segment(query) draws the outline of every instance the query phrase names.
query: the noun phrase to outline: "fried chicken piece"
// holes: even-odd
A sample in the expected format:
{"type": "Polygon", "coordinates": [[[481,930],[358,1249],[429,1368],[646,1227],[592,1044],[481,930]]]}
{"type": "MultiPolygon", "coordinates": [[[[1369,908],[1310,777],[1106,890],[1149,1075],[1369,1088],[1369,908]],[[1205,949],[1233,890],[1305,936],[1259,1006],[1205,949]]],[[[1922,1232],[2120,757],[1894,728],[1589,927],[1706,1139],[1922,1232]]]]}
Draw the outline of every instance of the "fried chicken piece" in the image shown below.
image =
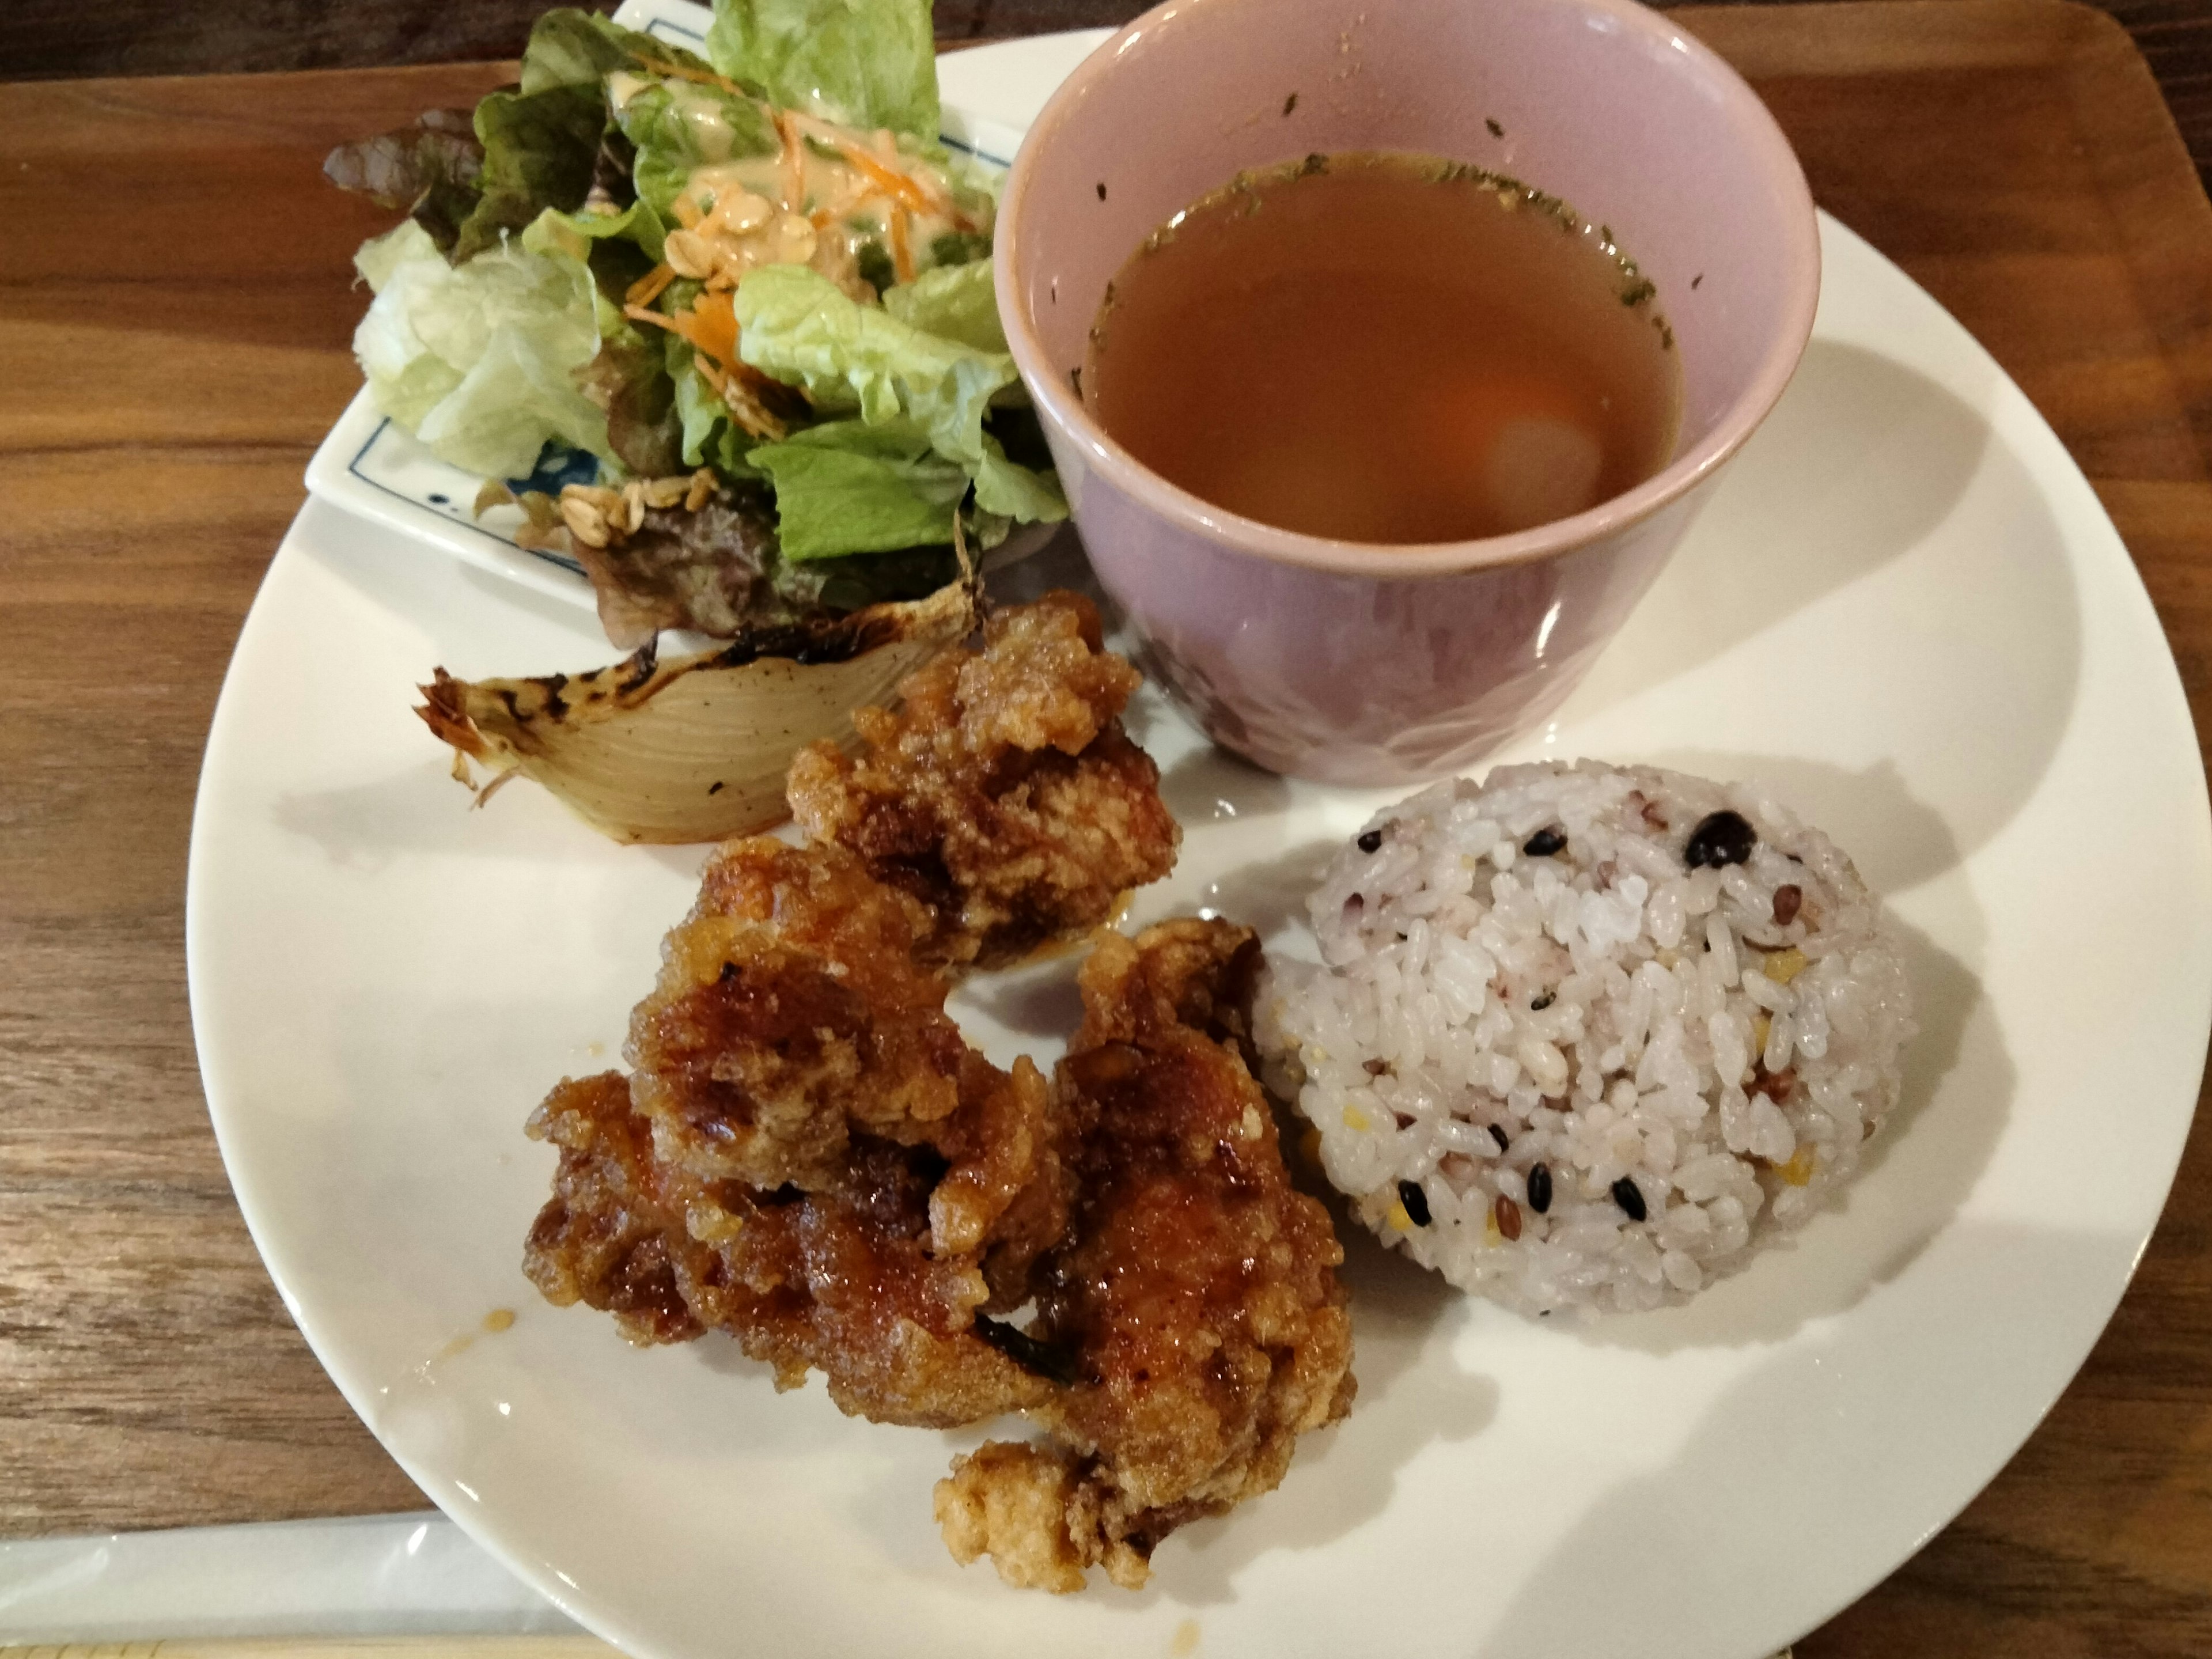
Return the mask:
{"type": "Polygon", "coordinates": [[[579,1080],[564,1079],[532,1115],[525,1129],[532,1139],[551,1140],[562,1152],[551,1199],[541,1209],[526,1247],[525,1272],[550,1303],[563,1307],[582,1301],[612,1314],[626,1337],[641,1345],[689,1340],[702,1330],[681,1292],[673,1255],[689,1254],[691,1243],[681,1224],[688,1184],[678,1174],[672,1192],[669,1171],[653,1159],[648,1124],[631,1111],[629,1080],[620,1073],[608,1072],[579,1080]]]}
{"type": "Polygon", "coordinates": [[[977,1317],[1026,1301],[1036,1260],[1064,1236],[1073,1190],[1067,1115],[1030,1062],[1003,1073],[967,1046],[943,1012],[945,983],[913,962],[919,907],[878,883],[843,849],[758,839],[726,846],[708,866],[698,904],[667,939],[660,983],[634,1015],[629,1055],[636,1071],[562,1083],[532,1117],[528,1132],[562,1148],[555,1190],[530,1234],[525,1270],[550,1301],[609,1310],[633,1341],[679,1341],[719,1327],[793,1387],[818,1368],[842,1409],[883,1421],[947,1427],[1045,1401],[1051,1391],[1000,1328],[977,1317]]]}
{"type": "Polygon", "coordinates": [[[1060,1443],[1050,1448],[992,1443],[958,1462],[936,1491],[935,1512],[951,1552],[964,1564],[986,1553],[1010,1583],[1078,1589],[1091,1564],[1126,1587],[1145,1583],[1153,1547],[1175,1528],[1273,1489],[1285,1475],[1298,1435],[1342,1417],[1353,1398],[1350,1315],[1334,1271],[1343,1258],[1325,1209],[1290,1186],[1271,1112],[1242,1054],[1258,945],[1249,929],[1190,919],[1103,940],[1079,976],[1086,1019],[1053,1085],[1085,1134],[1074,1160],[1079,1193],[1067,1240],[1040,1263],[1032,1342],[1068,1353],[1078,1382],[1033,1410],[1060,1443]]]}
{"type": "Polygon", "coordinates": [[[939,1164],[930,1152],[871,1138],[855,1142],[838,1183],[824,1192],[763,1191],[735,1182],[703,1182],[653,1158],[644,1121],[629,1108],[627,1082],[614,1073],[561,1085],[530,1121],[531,1134],[556,1143],[562,1153],[553,1195],[530,1231],[524,1270],[555,1306],[581,1303],[611,1312],[627,1338],[641,1344],[690,1340],[712,1327],[730,1332],[749,1356],[773,1365],[780,1389],[801,1385],[810,1367],[823,1371],[832,1399],[847,1413],[890,1423],[948,1428],[1045,1401],[1053,1389],[975,1333],[975,1311],[990,1296],[976,1255],[931,1251],[927,1200],[939,1164]]]}
{"type": "Polygon", "coordinates": [[[1071,1590],[1097,1565],[1119,1583],[1141,1584],[1161,1537],[1279,1484],[1300,1433],[1340,1417],[1351,1402],[1350,1331],[1328,1213],[1289,1186],[1273,1119],[1249,1071],[1249,1003],[1259,947],[1247,929],[1192,921],[1104,939],[1080,974],[1085,1021],[1050,1084],[1027,1059],[1004,1073],[969,1047],[945,1012],[946,970],[1005,963],[1104,923],[1122,891],[1169,869],[1180,833],[1158,796],[1157,769],[1119,724],[1136,674],[1103,650],[1089,602],[1065,593],[994,618],[981,654],[958,651],[905,683],[902,713],[861,712],[865,757],[810,750],[791,769],[790,799],[816,842],[733,842],[710,860],[694,909],[667,937],[657,985],[634,1012],[626,1054],[633,1072],[561,1082],[527,1126],[561,1152],[553,1192],[529,1235],[525,1269],[550,1302],[605,1309],[633,1342],[678,1342],[721,1328],[791,1388],[819,1369],[841,1408],[881,1421],[945,1428],[1024,1410],[1052,1435],[1048,1445],[988,1444],[939,1485],[936,1516],[957,1559],[988,1553],[1009,1582],[1071,1590]],[[1033,1303],[1027,1329],[1006,1316],[1033,1303]]]}
{"type": "Polygon", "coordinates": [[[1078,939],[1108,921],[1124,892],[1161,878],[1171,868],[1181,831],[1159,797],[1158,767],[1125,733],[1119,716],[1141,678],[1124,659],[1103,651],[1100,618],[1089,599],[1064,591],[990,617],[982,653],[951,651],[903,681],[899,712],[863,708],[854,718],[868,751],[856,758],[824,742],[801,751],[791,766],[787,789],[795,819],[812,839],[849,848],[880,880],[918,899],[930,920],[918,949],[923,961],[959,968],[1006,966],[1050,941],[1078,939]]]}
{"type": "Polygon", "coordinates": [[[709,860],[693,911],[666,936],[657,985],[633,1012],[626,1056],[635,1069],[634,1103],[653,1125],[657,1155],[705,1179],[735,1178],[758,1187],[818,1189],[836,1180],[854,1131],[920,1144],[957,1108],[967,1043],[943,1011],[946,984],[914,960],[914,945],[929,921],[916,902],[874,881],[859,860],[837,847],[795,848],[759,836],[725,845],[709,860]]]}

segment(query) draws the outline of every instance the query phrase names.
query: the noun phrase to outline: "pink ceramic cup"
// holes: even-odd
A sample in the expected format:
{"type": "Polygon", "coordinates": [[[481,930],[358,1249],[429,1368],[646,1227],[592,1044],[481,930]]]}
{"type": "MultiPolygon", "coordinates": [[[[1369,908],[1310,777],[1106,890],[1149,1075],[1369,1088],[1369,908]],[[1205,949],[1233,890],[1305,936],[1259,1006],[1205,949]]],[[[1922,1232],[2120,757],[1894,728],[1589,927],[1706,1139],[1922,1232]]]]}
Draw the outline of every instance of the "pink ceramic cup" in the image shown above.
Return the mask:
{"type": "Polygon", "coordinates": [[[1820,282],[1817,230],[1808,186],[1788,143],[1755,94],[1719,58],[1658,14],[1623,0],[1170,0],[1093,52],[1048,102],[1021,149],[1003,198],[995,258],[998,289],[1013,356],[1033,395],[1097,574],[1141,634],[1152,667],[1214,738],[1270,769],[1340,784],[1395,784],[1458,770],[1556,708],[1650,586],[1716,475],[1779,398],[1808,339],[1820,282]],[[1376,546],[1291,533],[1216,507],[1155,475],[1106,434],[1070,385],[1107,283],[1151,230],[1243,167],[1359,149],[1420,151],[1478,163],[1561,196],[1589,221],[1605,224],[1652,280],[1681,353],[1686,405],[1674,460],[1644,484],[1574,517],[1509,536],[1457,544],[1376,546]]]}

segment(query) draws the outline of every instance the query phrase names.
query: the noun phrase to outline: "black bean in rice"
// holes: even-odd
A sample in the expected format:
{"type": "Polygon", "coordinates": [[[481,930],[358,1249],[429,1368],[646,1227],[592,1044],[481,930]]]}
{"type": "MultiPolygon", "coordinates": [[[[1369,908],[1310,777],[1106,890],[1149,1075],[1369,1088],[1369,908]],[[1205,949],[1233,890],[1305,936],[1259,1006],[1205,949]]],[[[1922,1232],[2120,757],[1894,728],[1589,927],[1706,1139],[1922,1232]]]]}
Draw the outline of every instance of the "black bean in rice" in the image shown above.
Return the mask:
{"type": "Polygon", "coordinates": [[[1310,903],[1323,966],[1279,963],[1260,1000],[1260,1037],[1271,1079],[1317,1128],[1322,1166],[1380,1235],[1459,1285],[1525,1311],[1637,1310],[1680,1301],[1807,1218],[1856,1168],[1862,1145],[1896,1103],[1901,1050],[1913,1030],[1902,957],[1858,874],[1833,843],[1755,791],[1652,769],[1584,762],[1498,769],[1485,781],[1442,783],[1387,811],[1336,860],[1310,903]]]}

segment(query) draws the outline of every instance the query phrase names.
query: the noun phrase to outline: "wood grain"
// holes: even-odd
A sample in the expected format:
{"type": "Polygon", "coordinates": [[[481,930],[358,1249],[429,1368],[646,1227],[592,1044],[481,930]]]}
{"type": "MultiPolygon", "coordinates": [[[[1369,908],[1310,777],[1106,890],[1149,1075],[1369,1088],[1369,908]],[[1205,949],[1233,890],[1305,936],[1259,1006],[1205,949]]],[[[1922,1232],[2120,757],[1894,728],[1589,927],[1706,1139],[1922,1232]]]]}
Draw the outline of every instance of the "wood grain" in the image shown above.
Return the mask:
{"type": "MultiPolygon", "coordinates": [[[[181,890],[192,780],[222,668],[245,607],[299,495],[305,458],[357,383],[345,345],[360,307],[346,260],[379,216],[321,185],[316,169],[329,144],[483,91],[500,71],[483,67],[0,87],[0,614],[9,624],[0,661],[0,1535],[377,1511],[421,1502],[318,1370],[266,1283],[225,1185],[198,1087],[183,990],[181,890]],[[107,209],[88,235],[84,202],[107,209]]],[[[2118,24],[2083,7],[2000,0],[1887,0],[1887,3],[1688,10],[1682,18],[1750,75],[1796,143],[1820,200],[1936,293],[2023,385],[2089,474],[2126,538],[2172,642],[2201,732],[2212,690],[2212,214],[2146,65],[2118,24]]],[[[2200,1117],[2163,1223],[2112,1325],[2051,1416],[1994,1485],[1899,1574],[1800,1644],[1800,1656],[2145,1656],[2212,1653],[2212,1117],[2200,1117]]]]}
{"type": "MultiPolygon", "coordinates": [[[[516,57],[544,0],[110,0],[88,8],[79,0],[10,0],[0,33],[0,81],[66,77],[228,73],[430,64],[516,57]]],[[[2104,0],[2104,9],[2128,28],[2157,77],[2202,177],[2212,181],[2212,0],[2104,0]]],[[[936,0],[934,14],[939,41],[947,44],[1124,23],[1145,9],[1145,0],[936,0]]]]}
{"type": "Polygon", "coordinates": [[[329,145],[430,100],[466,101],[499,78],[475,69],[289,78],[281,88],[219,81],[40,85],[0,92],[0,1535],[415,1508],[423,1500],[348,1411],[283,1314],[232,1200],[201,1098],[184,990],[182,899],[193,780],[222,675],[246,608],[299,497],[304,459],[358,385],[347,346],[358,308],[349,255],[380,216],[321,184],[315,169],[329,145]],[[81,204],[100,199],[131,231],[94,247],[79,234],[81,204]],[[240,228],[240,201],[264,204],[240,228]]]}

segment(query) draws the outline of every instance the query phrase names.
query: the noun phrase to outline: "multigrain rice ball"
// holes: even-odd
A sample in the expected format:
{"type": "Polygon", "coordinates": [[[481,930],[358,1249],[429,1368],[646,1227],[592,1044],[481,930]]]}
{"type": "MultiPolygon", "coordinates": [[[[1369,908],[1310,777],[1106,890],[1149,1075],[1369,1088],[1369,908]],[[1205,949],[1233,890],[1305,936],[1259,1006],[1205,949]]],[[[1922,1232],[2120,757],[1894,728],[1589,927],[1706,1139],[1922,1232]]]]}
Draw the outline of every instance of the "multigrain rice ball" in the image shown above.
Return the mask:
{"type": "Polygon", "coordinates": [[[1310,906],[1323,966],[1281,963],[1259,997],[1259,1036],[1272,1082],[1315,1127],[1325,1172],[1377,1235],[1460,1285],[1524,1312],[1635,1310],[1680,1302],[1806,1219],[1857,1169],[1862,1146],[1898,1102],[1902,1050],[1915,1030],[1902,954],[1873,896],[1841,850],[1758,791],[1651,769],[1581,762],[1499,768],[1486,780],[1443,782],[1381,813],[1334,861],[1310,906]]]}

